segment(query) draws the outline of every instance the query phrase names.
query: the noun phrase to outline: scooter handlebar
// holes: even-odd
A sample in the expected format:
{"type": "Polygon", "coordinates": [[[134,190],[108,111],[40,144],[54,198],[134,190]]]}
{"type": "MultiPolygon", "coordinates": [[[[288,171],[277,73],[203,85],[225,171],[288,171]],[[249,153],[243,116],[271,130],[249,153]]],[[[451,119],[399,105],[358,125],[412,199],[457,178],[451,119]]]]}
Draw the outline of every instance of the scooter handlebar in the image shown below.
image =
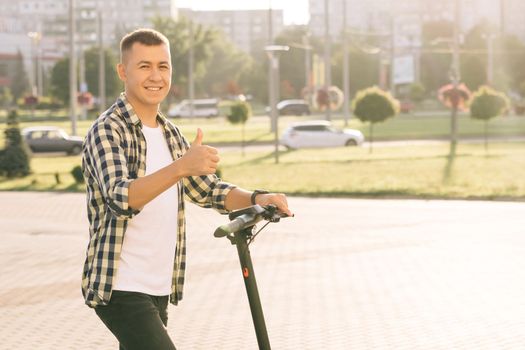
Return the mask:
{"type": "Polygon", "coordinates": [[[241,230],[249,226],[249,224],[253,225],[257,222],[254,222],[256,217],[251,214],[243,214],[234,219],[228,223],[218,227],[214,233],[214,237],[223,237],[227,235],[241,230]]]}
{"type": "Polygon", "coordinates": [[[253,206],[249,207],[232,212],[229,216],[231,220],[229,223],[222,225],[215,230],[214,236],[220,238],[239,231],[248,227],[253,226],[263,219],[272,222],[277,222],[284,217],[288,217],[288,215],[278,211],[276,207],[271,205],[262,208],[259,204],[253,206]]]}

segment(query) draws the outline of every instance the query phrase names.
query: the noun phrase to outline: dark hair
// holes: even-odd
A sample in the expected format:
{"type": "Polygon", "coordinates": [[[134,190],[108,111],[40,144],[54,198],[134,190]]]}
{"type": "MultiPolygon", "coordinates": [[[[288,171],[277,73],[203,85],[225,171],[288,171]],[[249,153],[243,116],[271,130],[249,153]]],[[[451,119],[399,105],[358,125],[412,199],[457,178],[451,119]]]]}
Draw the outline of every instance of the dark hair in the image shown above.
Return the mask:
{"type": "Polygon", "coordinates": [[[130,50],[133,44],[137,42],[147,46],[155,46],[164,44],[169,47],[169,40],[161,33],[153,29],[141,28],[127,34],[123,37],[120,43],[120,50],[121,62],[124,52],[125,52],[130,50]]]}

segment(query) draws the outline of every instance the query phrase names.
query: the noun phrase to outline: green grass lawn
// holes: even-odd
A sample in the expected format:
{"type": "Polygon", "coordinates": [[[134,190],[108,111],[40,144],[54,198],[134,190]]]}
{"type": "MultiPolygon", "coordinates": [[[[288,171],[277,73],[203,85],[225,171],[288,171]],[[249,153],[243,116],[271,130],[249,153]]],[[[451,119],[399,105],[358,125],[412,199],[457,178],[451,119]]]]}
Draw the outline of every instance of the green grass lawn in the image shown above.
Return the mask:
{"type": "MultiPolygon", "coordinates": [[[[450,128],[450,118],[448,114],[437,114],[435,115],[400,115],[383,123],[376,124],[374,128],[374,140],[413,139],[442,138],[448,137],[450,128]]],[[[232,125],[223,117],[211,119],[185,119],[173,120],[189,140],[193,140],[198,126],[204,130],[204,141],[211,144],[241,142],[241,125],[232,125]]],[[[498,117],[489,123],[490,136],[494,137],[515,136],[525,136],[525,117],[515,116],[498,117]]],[[[274,136],[270,131],[269,117],[259,116],[250,118],[246,125],[246,138],[248,142],[273,140],[274,136]]],[[[458,130],[459,136],[464,138],[475,137],[482,137],[485,123],[472,119],[464,114],[459,116],[458,130]]],[[[70,133],[71,129],[70,121],[50,121],[20,123],[21,128],[30,126],[45,125],[52,125],[60,127],[70,133]]],[[[292,122],[316,118],[320,118],[324,116],[292,117],[280,117],[279,126],[281,132],[292,122]]],[[[361,130],[367,139],[369,138],[369,125],[362,123],[355,118],[351,118],[348,127],[361,130]]],[[[89,120],[78,121],[78,134],[84,136],[93,121],[89,120]]],[[[340,115],[334,115],[334,123],[341,128],[344,124],[340,115]]],[[[3,144],[5,124],[0,124],[0,148],[3,144]]]]}
{"type": "MultiPolygon", "coordinates": [[[[488,155],[481,144],[459,144],[454,159],[450,160],[448,144],[376,147],[371,155],[367,149],[358,147],[348,148],[310,149],[282,152],[280,156],[280,164],[274,164],[273,153],[252,151],[248,148],[245,158],[237,151],[221,152],[221,167],[223,179],[248,189],[263,188],[298,195],[314,195],[364,197],[388,197],[525,200],[525,143],[521,142],[490,143],[488,155]]],[[[83,186],[76,186],[68,172],[80,162],[80,156],[46,157],[39,156],[32,159],[33,176],[13,180],[0,178],[0,190],[74,190],[83,191],[83,186]],[[57,184],[54,175],[58,171],[61,182],[57,184]]]]}

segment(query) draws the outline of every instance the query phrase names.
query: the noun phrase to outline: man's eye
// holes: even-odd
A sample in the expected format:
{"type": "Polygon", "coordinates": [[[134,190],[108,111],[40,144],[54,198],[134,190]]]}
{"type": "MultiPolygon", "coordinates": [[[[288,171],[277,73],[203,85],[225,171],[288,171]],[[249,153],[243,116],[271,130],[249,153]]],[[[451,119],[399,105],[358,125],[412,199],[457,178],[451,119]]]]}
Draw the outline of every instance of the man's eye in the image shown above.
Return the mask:
{"type": "Polygon", "coordinates": [[[161,66],[160,69],[164,70],[168,70],[170,68],[167,66],[161,66]]]}
{"type": "Polygon", "coordinates": [[[145,69],[149,67],[146,65],[142,65],[138,67],[141,69],[145,69]]]}

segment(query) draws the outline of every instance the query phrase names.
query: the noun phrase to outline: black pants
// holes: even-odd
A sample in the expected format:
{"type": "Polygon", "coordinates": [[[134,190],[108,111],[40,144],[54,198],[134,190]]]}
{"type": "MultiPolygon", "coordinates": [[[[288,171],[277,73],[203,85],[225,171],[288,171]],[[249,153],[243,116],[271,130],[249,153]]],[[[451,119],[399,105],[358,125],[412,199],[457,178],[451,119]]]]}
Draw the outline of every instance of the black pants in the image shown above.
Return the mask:
{"type": "Polygon", "coordinates": [[[168,318],[167,314],[168,296],[153,296],[146,294],[135,292],[113,291],[111,299],[107,306],[99,306],[95,308],[95,312],[108,328],[115,336],[118,340],[120,344],[120,350],[175,350],[175,347],[168,334],[166,329],[168,318]]]}

